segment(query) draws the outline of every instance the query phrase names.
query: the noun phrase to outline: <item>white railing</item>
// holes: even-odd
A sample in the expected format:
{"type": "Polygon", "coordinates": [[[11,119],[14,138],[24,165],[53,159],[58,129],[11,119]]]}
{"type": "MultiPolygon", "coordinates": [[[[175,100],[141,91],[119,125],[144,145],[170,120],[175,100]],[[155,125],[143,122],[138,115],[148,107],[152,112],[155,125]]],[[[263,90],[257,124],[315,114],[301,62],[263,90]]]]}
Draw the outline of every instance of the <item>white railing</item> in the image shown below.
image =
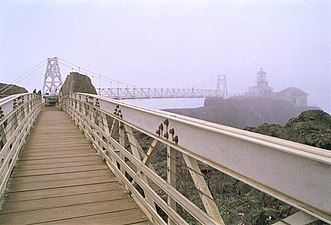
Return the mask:
{"type": "Polygon", "coordinates": [[[103,157],[116,176],[124,183],[133,197],[154,223],[182,224],[186,223],[179,212],[185,211],[197,221],[203,224],[223,224],[223,220],[215,203],[201,171],[201,166],[205,165],[210,166],[315,217],[330,223],[331,219],[331,155],[329,151],[292,142],[249,132],[171,113],[134,106],[114,100],[89,94],[74,93],[61,100],[62,107],[92,142],[94,146],[103,157]],[[199,194],[203,207],[199,207],[182,194],[176,187],[178,179],[176,171],[180,157],[188,170],[199,194]],[[154,170],[151,162],[158,151],[166,151],[166,177],[154,170]],[[139,137],[149,142],[149,146],[143,148],[139,141],[139,137]]]}
{"type": "Polygon", "coordinates": [[[26,138],[30,131],[37,116],[41,109],[41,99],[39,95],[35,94],[15,94],[2,99],[0,99],[0,169],[0,197],[4,194],[5,189],[12,170],[17,160],[19,153],[23,146],[26,138]]]}
{"type": "Polygon", "coordinates": [[[164,98],[196,98],[217,97],[223,97],[223,92],[219,90],[215,90],[195,89],[194,88],[190,89],[162,88],[98,88],[98,92],[100,96],[108,97],[114,99],[141,99],[164,98]]]}

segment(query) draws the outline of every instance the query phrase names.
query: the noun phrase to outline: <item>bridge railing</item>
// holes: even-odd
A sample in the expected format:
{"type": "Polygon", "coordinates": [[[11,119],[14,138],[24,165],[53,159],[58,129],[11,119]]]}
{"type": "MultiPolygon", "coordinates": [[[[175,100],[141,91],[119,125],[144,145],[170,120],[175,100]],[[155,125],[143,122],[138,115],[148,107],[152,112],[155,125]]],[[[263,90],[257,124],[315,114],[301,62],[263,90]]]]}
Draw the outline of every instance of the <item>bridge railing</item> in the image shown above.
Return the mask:
{"type": "Polygon", "coordinates": [[[331,155],[329,151],[262,135],[162,111],[146,109],[99,96],[79,93],[73,93],[62,99],[62,107],[72,118],[103,157],[113,172],[125,185],[128,190],[152,221],[159,224],[186,224],[183,216],[188,214],[190,218],[204,224],[224,224],[204,176],[203,169],[204,165],[210,166],[255,188],[322,220],[331,222],[331,155]],[[177,187],[178,181],[182,179],[178,170],[178,165],[184,165],[187,169],[191,180],[200,197],[200,205],[194,203],[181,191],[182,187],[177,187]],[[163,164],[166,168],[163,172],[154,167],[153,163],[163,164]],[[161,152],[160,158],[154,158],[161,152]]]}
{"type": "Polygon", "coordinates": [[[100,96],[108,97],[114,99],[140,99],[163,98],[195,98],[218,97],[223,97],[223,92],[220,90],[213,90],[197,89],[191,88],[193,89],[183,88],[180,89],[176,88],[99,88],[98,91],[100,96]]]}
{"type": "Polygon", "coordinates": [[[40,96],[34,93],[27,94],[19,94],[13,95],[0,99],[0,169],[0,196],[2,196],[5,190],[9,177],[14,166],[18,158],[19,153],[23,146],[26,138],[29,133],[38,114],[41,109],[41,100],[40,96]]]}

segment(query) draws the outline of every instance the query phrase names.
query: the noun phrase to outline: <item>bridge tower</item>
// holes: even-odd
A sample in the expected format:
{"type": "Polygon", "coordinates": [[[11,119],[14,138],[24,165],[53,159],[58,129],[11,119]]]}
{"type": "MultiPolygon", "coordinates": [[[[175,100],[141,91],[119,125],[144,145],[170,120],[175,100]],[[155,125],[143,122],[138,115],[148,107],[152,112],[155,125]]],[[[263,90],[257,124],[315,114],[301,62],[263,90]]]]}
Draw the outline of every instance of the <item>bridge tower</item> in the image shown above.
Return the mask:
{"type": "Polygon", "coordinates": [[[227,86],[226,75],[224,74],[222,75],[218,75],[217,86],[216,85],[216,90],[221,91],[223,92],[223,96],[224,98],[227,97],[227,86]]]}
{"type": "Polygon", "coordinates": [[[60,68],[58,62],[58,58],[56,57],[52,58],[48,58],[46,71],[44,79],[43,90],[43,95],[47,95],[54,96],[58,94],[62,84],[62,81],[60,72],[60,68]]]}

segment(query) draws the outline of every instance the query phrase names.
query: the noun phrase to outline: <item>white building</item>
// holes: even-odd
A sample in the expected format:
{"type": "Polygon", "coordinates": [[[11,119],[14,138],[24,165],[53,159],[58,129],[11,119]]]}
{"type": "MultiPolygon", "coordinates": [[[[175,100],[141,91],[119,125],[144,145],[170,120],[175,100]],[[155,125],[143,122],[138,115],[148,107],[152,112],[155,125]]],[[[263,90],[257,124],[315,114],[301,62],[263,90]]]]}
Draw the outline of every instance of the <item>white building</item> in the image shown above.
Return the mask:
{"type": "Polygon", "coordinates": [[[294,87],[290,87],[283,90],[279,92],[273,92],[272,88],[268,86],[268,83],[266,79],[266,73],[261,69],[257,74],[257,79],[256,86],[249,87],[249,91],[246,94],[247,97],[264,97],[269,98],[286,100],[292,103],[293,105],[298,106],[307,106],[307,104],[308,94],[305,92],[299,89],[294,87]]]}
{"type": "Polygon", "coordinates": [[[289,87],[279,92],[274,92],[271,96],[275,99],[281,99],[289,101],[293,104],[297,106],[307,106],[308,94],[305,92],[297,88],[293,87],[289,87]]]}
{"type": "Polygon", "coordinates": [[[249,87],[249,91],[245,94],[249,97],[272,97],[272,88],[268,86],[268,83],[266,79],[266,74],[262,69],[257,73],[257,77],[256,86],[249,87]]]}

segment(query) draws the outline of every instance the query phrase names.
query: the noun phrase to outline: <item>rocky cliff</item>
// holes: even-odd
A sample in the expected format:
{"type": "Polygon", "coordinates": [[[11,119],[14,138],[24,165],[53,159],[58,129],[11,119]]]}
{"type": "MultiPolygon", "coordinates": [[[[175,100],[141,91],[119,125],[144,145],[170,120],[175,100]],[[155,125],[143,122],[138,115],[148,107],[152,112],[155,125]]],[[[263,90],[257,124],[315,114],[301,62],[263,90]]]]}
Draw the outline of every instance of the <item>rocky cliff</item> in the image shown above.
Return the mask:
{"type": "Polygon", "coordinates": [[[231,98],[227,99],[217,98],[207,98],[204,103],[204,107],[189,109],[168,109],[168,111],[192,117],[209,121],[242,129],[247,126],[257,126],[266,123],[274,123],[283,125],[286,124],[288,120],[299,115],[301,112],[313,108],[311,107],[297,107],[285,100],[277,100],[265,98],[231,98]]]}
{"type": "Polygon", "coordinates": [[[65,95],[71,92],[79,92],[93,94],[97,94],[96,90],[92,83],[90,78],[88,76],[75,72],[71,72],[66,78],[66,79],[61,89],[61,93],[64,95],[65,95]]]}
{"type": "Polygon", "coordinates": [[[22,93],[27,93],[28,91],[24,88],[16,85],[10,84],[8,85],[10,86],[6,86],[9,84],[1,83],[0,84],[0,98],[3,97],[10,95],[22,93]]]}

